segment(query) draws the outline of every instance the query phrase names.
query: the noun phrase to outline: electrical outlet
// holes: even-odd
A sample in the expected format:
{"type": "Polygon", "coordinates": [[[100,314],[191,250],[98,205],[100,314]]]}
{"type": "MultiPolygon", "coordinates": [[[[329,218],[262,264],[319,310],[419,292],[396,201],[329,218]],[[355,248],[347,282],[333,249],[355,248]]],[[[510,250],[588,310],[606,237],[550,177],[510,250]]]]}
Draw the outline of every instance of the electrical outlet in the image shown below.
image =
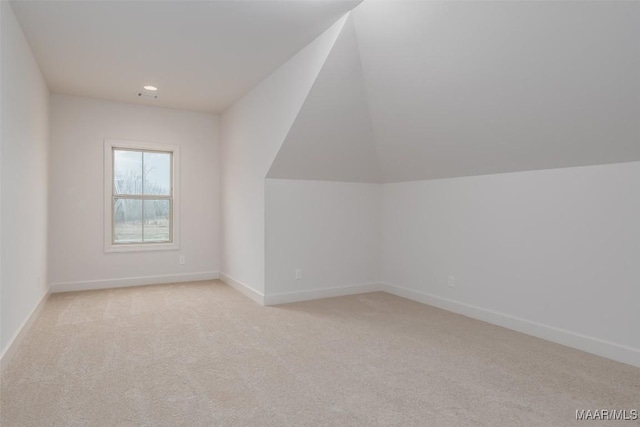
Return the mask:
{"type": "Polygon", "coordinates": [[[186,259],[184,255],[181,255],[179,258],[179,264],[183,265],[186,264],[186,259]]]}
{"type": "Polygon", "coordinates": [[[451,274],[448,278],[447,285],[450,287],[455,287],[455,277],[452,275],[451,274]]]}
{"type": "Polygon", "coordinates": [[[297,280],[301,280],[302,278],[302,270],[300,269],[296,269],[295,274],[296,281],[297,280]]]}

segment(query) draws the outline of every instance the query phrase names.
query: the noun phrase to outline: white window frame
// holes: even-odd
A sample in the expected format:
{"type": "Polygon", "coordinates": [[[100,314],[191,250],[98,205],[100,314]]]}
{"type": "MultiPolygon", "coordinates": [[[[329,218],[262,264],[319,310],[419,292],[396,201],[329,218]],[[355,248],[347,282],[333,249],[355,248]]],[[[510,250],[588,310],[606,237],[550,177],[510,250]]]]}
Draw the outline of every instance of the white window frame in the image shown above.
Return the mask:
{"type": "Polygon", "coordinates": [[[179,199],[180,191],[179,187],[180,165],[180,147],[176,145],[159,144],[143,142],[105,139],[104,144],[104,252],[128,252],[170,250],[179,250],[180,209],[179,199]],[[172,241],[164,243],[147,243],[113,244],[113,196],[114,186],[113,171],[114,167],[113,156],[113,151],[120,148],[128,150],[172,152],[172,200],[171,225],[172,241]]]}

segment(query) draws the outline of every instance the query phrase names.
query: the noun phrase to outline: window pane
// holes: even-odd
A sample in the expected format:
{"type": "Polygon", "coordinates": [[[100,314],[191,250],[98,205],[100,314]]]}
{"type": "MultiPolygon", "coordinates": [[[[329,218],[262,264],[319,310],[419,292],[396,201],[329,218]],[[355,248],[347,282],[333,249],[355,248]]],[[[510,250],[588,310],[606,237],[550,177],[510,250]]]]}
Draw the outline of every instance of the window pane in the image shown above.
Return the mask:
{"type": "Polygon", "coordinates": [[[114,150],[114,194],[122,194],[137,195],[142,193],[142,153],[138,151],[114,150]]]}
{"type": "Polygon", "coordinates": [[[171,153],[162,153],[144,152],[144,167],[145,171],[144,180],[144,195],[170,195],[171,183],[171,153]]]}
{"type": "Polygon", "coordinates": [[[116,198],[114,202],[113,218],[114,224],[114,243],[138,243],[142,242],[142,200],[130,199],[118,199],[116,198]]]}
{"type": "Polygon", "coordinates": [[[170,235],[170,204],[169,200],[144,200],[144,242],[168,242],[171,240],[170,235]]]}

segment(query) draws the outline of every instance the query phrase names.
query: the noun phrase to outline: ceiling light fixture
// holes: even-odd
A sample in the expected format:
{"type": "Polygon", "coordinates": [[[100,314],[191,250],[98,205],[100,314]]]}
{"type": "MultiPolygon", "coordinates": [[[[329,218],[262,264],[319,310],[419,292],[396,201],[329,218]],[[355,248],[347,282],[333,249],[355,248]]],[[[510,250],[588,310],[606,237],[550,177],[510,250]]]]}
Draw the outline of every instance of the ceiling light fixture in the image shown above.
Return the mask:
{"type": "Polygon", "coordinates": [[[157,91],[157,87],[149,85],[147,85],[143,87],[145,88],[143,89],[150,91],[157,91]]]}

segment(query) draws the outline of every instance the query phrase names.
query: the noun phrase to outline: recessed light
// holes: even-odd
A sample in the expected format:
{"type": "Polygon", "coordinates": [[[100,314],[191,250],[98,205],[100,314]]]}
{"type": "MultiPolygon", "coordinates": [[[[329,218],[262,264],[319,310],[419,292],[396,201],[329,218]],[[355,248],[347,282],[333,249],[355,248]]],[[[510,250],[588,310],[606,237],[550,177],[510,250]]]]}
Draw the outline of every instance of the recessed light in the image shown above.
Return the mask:
{"type": "Polygon", "coordinates": [[[144,86],[144,89],[150,91],[156,91],[157,89],[157,87],[149,85],[144,86]]]}

